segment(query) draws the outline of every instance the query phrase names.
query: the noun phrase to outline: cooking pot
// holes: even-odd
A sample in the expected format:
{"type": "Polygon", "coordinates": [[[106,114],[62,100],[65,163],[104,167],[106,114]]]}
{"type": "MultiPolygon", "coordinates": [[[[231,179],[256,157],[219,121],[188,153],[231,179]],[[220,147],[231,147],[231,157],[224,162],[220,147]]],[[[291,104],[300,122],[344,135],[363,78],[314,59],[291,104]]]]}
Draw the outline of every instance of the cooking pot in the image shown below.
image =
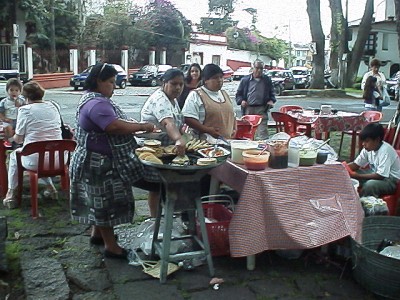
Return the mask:
{"type": "Polygon", "coordinates": [[[258,147],[258,142],[251,141],[245,140],[232,140],[231,142],[230,140],[231,150],[231,158],[232,162],[240,164],[244,164],[243,158],[242,154],[244,150],[256,150],[258,147]]]}
{"type": "Polygon", "coordinates": [[[318,153],[316,149],[308,148],[304,148],[299,150],[299,159],[300,157],[299,164],[301,166],[311,166],[315,164],[316,163],[317,153],[318,153]]]}

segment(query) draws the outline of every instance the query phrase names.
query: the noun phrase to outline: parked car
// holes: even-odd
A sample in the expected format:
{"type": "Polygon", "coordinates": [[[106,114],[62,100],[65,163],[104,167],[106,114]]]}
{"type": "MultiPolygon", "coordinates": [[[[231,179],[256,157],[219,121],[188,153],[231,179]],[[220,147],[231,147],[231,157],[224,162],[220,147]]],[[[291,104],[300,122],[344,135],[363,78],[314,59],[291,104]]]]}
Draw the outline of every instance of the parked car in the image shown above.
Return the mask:
{"type": "Polygon", "coordinates": [[[252,69],[252,67],[240,67],[233,73],[232,78],[233,76],[233,80],[240,80],[245,76],[250,74],[252,69]]]}
{"type": "Polygon", "coordinates": [[[297,66],[298,67],[293,67],[289,69],[292,71],[295,81],[295,87],[298,88],[306,88],[309,86],[310,80],[310,71],[307,67],[303,67],[297,66]]]}
{"type": "Polygon", "coordinates": [[[220,66],[223,72],[223,77],[225,82],[225,80],[228,81],[232,81],[233,77],[232,76],[234,72],[229,66],[220,66]]]}
{"type": "Polygon", "coordinates": [[[130,75],[129,80],[129,81],[132,86],[139,85],[148,85],[154,87],[158,85],[161,81],[161,78],[167,70],[172,68],[172,66],[170,65],[145,65],[138,71],[130,75]]]}
{"type": "Polygon", "coordinates": [[[8,82],[2,79],[0,79],[0,100],[6,97],[7,97],[6,84],[8,82]]]}
{"type": "Polygon", "coordinates": [[[295,80],[293,74],[290,70],[280,70],[272,69],[274,70],[269,70],[265,73],[269,76],[273,82],[277,81],[282,83],[285,90],[289,90],[295,89],[295,80]]]}
{"type": "MultiPolygon", "coordinates": [[[[93,67],[93,65],[83,71],[82,73],[72,76],[70,80],[70,86],[74,88],[74,90],[78,90],[80,86],[81,87],[84,88],[85,81],[93,67]]],[[[124,89],[126,88],[127,78],[127,73],[121,66],[116,64],[112,64],[117,71],[118,73],[116,77],[116,86],[121,87],[119,88],[124,89]]]]}
{"type": "Polygon", "coordinates": [[[187,75],[187,73],[189,69],[191,64],[181,64],[179,68],[184,74],[185,78],[187,75]]]}
{"type": "Polygon", "coordinates": [[[390,95],[391,99],[398,100],[400,99],[395,99],[396,91],[398,82],[398,78],[396,74],[396,72],[392,77],[387,79],[386,81],[388,94],[390,95]]]}

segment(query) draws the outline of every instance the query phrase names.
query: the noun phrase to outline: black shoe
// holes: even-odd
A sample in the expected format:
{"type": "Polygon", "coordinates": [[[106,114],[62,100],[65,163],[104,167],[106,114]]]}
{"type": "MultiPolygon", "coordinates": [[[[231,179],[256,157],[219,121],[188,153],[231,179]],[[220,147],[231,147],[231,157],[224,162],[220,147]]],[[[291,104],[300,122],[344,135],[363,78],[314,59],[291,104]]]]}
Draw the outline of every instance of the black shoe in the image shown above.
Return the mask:
{"type": "MultiPolygon", "coordinates": [[[[104,241],[102,237],[100,236],[91,236],[90,239],[90,244],[95,245],[100,245],[98,246],[104,245],[104,241]]],[[[118,239],[118,235],[115,234],[114,236],[117,241],[118,239]]]]}
{"type": "Polygon", "coordinates": [[[126,260],[128,259],[128,251],[126,249],[122,249],[122,253],[121,254],[117,254],[109,251],[108,250],[104,250],[104,257],[109,258],[121,259],[126,260]]]}

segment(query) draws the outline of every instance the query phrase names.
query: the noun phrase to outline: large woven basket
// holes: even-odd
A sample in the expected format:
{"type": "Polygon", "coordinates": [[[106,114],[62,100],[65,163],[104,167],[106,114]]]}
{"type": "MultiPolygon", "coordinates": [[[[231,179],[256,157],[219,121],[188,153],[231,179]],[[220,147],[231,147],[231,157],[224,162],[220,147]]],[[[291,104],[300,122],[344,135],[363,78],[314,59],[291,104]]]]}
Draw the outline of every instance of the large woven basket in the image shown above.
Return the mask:
{"type": "Polygon", "coordinates": [[[400,241],[400,217],[378,216],[371,216],[364,219],[362,231],[362,243],[360,244],[352,239],[352,256],[353,274],[357,282],[367,289],[376,294],[393,299],[399,299],[400,295],[400,260],[382,255],[375,251],[384,238],[396,241],[400,241]]]}

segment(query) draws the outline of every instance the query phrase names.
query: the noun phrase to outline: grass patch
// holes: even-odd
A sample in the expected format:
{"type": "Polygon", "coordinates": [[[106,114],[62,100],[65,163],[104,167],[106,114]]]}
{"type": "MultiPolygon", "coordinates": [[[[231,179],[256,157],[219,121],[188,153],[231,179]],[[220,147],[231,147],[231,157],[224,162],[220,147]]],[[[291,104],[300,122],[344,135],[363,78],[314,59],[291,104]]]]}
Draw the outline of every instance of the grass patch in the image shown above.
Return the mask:
{"type": "Polygon", "coordinates": [[[363,93],[363,90],[354,88],[345,88],[345,92],[348,93],[353,93],[360,94],[360,97],[363,93]]]}
{"type": "Polygon", "coordinates": [[[10,243],[6,243],[5,251],[9,266],[9,268],[12,274],[16,275],[20,273],[20,264],[21,246],[18,240],[10,243]]]}

